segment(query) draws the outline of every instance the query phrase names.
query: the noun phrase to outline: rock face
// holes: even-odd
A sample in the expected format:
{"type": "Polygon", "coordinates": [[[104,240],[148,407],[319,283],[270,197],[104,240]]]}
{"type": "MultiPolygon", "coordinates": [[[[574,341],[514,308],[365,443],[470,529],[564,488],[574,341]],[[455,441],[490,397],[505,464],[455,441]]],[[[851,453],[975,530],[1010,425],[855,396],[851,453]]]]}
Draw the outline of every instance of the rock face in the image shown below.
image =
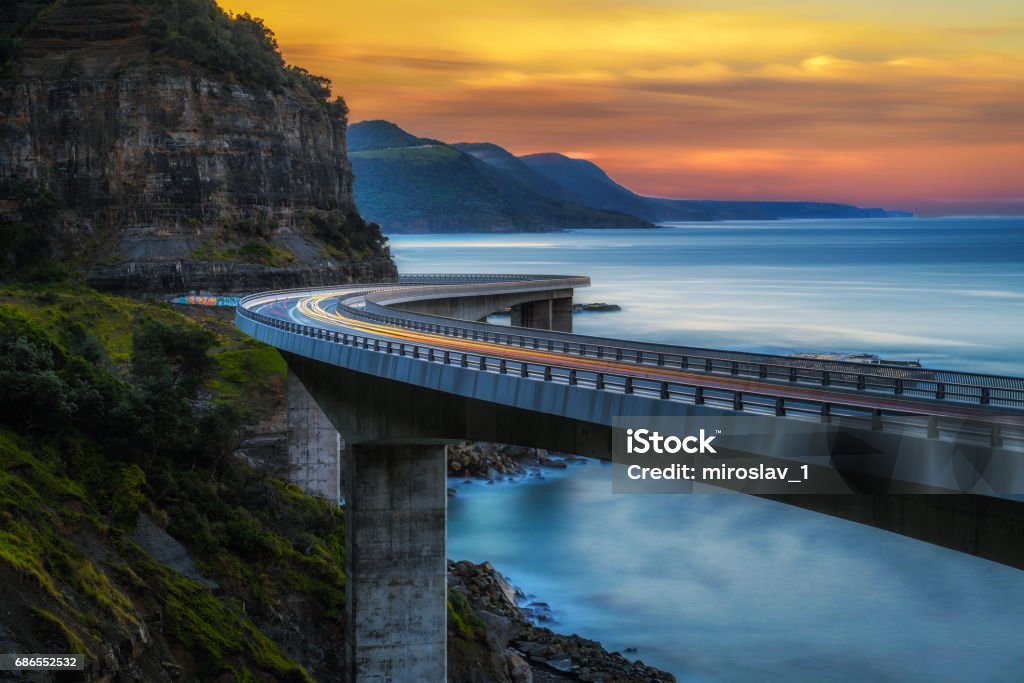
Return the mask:
{"type": "Polygon", "coordinates": [[[330,102],[298,87],[273,88],[239,83],[236,79],[175,60],[154,58],[146,38],[149,8],[126,0],[69,0],[46,9],[24,38],[21,57],[11,76],[0,82],[0,194],[25,180],[47,186],[61,208],[61,238],[67,252],[82,255],[87,279],[100,288],[183,291],[203,289],[236,290],[394,277],[395,269],[380,241],[351,250],[328,249],[310,221],[313,216],[339,224],[359,222],[353,203],[351,169],[345,151],[347,109],[340,99],[330,102]],[[244,250],[253,241],[263,247],[244,250]]]}
{"type": "Polygon", "coordinates": [[[661,671],[638,660],[634,661],[617,652],[608,652],[597,642],[574,635],[561,635],[547,628],[534,625],[516,602],[515,590],[489,563],[475,564],[467,561],[449,562],[449,590],[465,595],[485,626],[492,653],[504,660],[505,675],[501,680],[516,683],[528,681],[572,681],[612,683],[675,683],[673,674],[661,671]]]}

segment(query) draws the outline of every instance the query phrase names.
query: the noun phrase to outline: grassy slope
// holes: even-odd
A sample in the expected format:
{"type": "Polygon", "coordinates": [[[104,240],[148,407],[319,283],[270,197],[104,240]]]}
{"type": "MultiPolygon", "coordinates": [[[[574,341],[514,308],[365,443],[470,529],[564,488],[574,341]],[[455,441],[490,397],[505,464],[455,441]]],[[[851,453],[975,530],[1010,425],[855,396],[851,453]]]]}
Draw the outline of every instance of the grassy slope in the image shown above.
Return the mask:
{"type": "MultiPolygon", "coordinates": [[[[9,616],[3,620],[27,651],[84,652],[95,665],[109,646],[142,651],[140,666],[159,676],[158,661],[175,660],[195,677],[210,679],[224,675],[240,680],[309,680],[309,675],[258,627],[286,603],[303,602],[306,615],[341,637],[344,600],[343,547],[344,531],[341,512],[236,462],[223,464],[219,472],[195,470],[189,462],[156,462],[146,471],[118,460],[117,454],[99,452],[95,443],[75,435],[29,437],[0,430],[0,594],[9,616]],[[131,542],[121,518],[126,508],[145,511],[187,545],[201,571],[221,585],[217,594],[156,562],[131,542]],[[145,629],[153,642],[143,646],[145,629]]],[[[134,331],[143,320],[158,320],[188,328],[203,325],[215,334],[214,371],[205,386],[212,400],[229,404],[253,420],[272,410],[283,381],[284,363],[274,351],[242,337],[225,321],[204,319],[197,323],[163,305],[143,304],[86,290],[70,293],[0,289],[0,314],[65,350],[67,330],[80,327],[100,342],[113,372],[125,373],[134,331]]]]}
{"type": "MultiPolygon", "coordinates": [[[[219,470],[194,469],[191,462],[156,462],[145,470],[124,462],[80,436],[46,437],[19,435],[16,428],[0,426],[0,603],[5,607],[0,623],[14,634],[6,643],[23,651],[85,653],[94,668],[108,650],[135,654],[134,662],[145,680],[163,680],[167,673],[161,662],[173,662],[198,680],[309,680],[311,675],[268,635],[268,626],[281,622],[301,628],[301,639],[321,638],[336,653],[343,653],[344,603],[344,528],[342,511],[240,463],[222,463],[219,470]],[[153,560],[129,538],[136,509],[146,513],[187,546],[200,572],[220,585],[215,592],[153,560]]],[[[200,326],[215,335],[214,370],[202,389],[209,400],[234,407],[247,423],[255,423],[281,409],[286,368],[278,352],[238,333],[229,319],[214,317],[187,318],[167,305],[142,303],[89,291],[30,290],[0,287],[0,320],[16,319],[31,333],[71,353],[68,330],[82,330],[101,344],[109,369],[123,376],[128,370],[133,334],[144,321],[155,320],[192,329],[200,326]]],[[[496,666],[482,623],[467,602],[455,596],[449,606],[449,653],[454,681],[473,680],[479,668],[496,666]]],[[[326,661],[315,677],[329,676],[339,661],[326,661]]]]}

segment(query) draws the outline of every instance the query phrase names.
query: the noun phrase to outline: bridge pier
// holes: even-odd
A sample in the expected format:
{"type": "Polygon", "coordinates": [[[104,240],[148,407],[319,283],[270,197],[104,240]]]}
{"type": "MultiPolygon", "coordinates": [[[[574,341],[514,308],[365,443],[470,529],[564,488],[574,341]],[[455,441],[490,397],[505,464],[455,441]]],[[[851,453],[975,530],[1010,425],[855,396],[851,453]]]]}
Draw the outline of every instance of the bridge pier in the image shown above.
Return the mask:
{"type": "Polygon", "coordinates": [[[561,297],[525,302],[511,306],[512,319],[511,326],[565,332],[572,332],[572,298],[561,297]]]}
{"type": "Polygon", "coordinates": [[[287,375],[287,443],[289,479],[307,493],[323,497],[338,505],[341,494],[341,451],[344,445],[338,432],[299,378],[290,369],[287,375]]]}
{"type": "Polygon", "coordinates": [[[384,683],[397,680],[412,683],[443,683],[447,678],[446,475],[446,448],[442,445],[353,445],[345,451],[346,546],[347,680],[351,683],[384,683]]]}

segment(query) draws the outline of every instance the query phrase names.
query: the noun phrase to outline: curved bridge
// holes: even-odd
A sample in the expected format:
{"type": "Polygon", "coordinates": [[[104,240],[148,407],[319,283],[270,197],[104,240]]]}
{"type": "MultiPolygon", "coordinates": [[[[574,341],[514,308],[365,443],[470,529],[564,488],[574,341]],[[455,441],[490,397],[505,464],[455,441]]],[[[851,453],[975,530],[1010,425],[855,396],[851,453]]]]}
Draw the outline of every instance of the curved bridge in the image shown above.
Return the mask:
{"type": "Polygon", "coordinates": [[[444,570],[445,442],[469,440],[509,443],[610,459],[622,416],[652,416],[697,421],[721,417],[754,416],[778,425],[824,424],[853,438],[829,440],[824,457],[849,494],[821,495],[766,492],[774,499],[873,525],[1024,568],[1024,516],[1018,503],[1001,494],[1024,489],[1018,463],[1024,449],[1024,378],[744,353],[571,335],[572,291],[590,283],[583,277],[514,275],[406,276],[397,283],[272,292],[245,297],[237,308],[236,323],[244,332],[281,350],[294,374],[347,442],[343,472],[349,539],[349,680],[444,680],[444,570]],[[512,307],[514,328],[473,322],[505,307],[512,307]]]}

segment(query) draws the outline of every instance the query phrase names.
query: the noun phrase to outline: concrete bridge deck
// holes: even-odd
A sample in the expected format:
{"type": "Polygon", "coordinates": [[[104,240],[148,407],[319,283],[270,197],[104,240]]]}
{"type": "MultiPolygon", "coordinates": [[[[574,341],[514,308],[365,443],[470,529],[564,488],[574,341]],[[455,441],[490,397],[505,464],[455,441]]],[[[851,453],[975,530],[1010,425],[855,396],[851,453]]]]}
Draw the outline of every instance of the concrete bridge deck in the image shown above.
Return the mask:
{"type": "Polygon", "coordinates": [[[301,383],[348,443],[342,477],[350,522],[350,680],[443,680],[443,665],[435,654],[443,645],[444,443],[469,439],[519,444],[610,459],[617,420],[623,416],[656,416],[697,421],[724,416],[758,415],[781,425],[821,422],[855,436],[845,452],[832,441],[826,456],[854,496],[773,495],[775,499],[870,524],[1024,568],[1024,514],[1019,503],[1005,497],[1006,490],[1024,491],[1024,379],[929,369],[869,365],[652,344],[570,335],[572,290],[588,284],[586,277],[510,276],[411,276],[400,283],[275,292],[245,297],[236,312],[241,330],[278,348],[301,383]],[[508,328],[475,322],[494,310],[512,306],[516,322],[542,329],[508,328]],[[390,578],[374,574],[373,566],[405,567],[390,578]],[[418,598],[401,589],[417,576],[418,598]],[[950,495],[912,495],[919,492],[942,492],[950,495]],[[401,657],[391,645],[402,641],[401,657]],[[962,467],[936,466],[957,461],[962,467]]]}

